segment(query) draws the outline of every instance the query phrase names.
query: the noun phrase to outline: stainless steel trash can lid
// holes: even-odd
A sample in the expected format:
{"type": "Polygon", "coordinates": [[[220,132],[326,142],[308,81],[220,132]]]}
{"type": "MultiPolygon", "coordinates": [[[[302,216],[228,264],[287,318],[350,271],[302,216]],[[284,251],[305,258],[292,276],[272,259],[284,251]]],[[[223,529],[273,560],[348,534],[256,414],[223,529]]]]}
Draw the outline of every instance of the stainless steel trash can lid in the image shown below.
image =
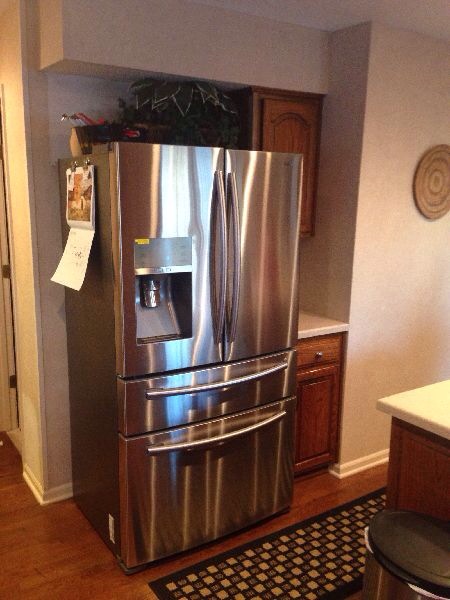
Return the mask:
{"type": "Polygon", "coordinates": [[[450,598],[450,523],[409,511],[399,511],[387,509],[376,514],[370,522],[368,535],[371,548],[376,559],[379,563],[395,576],[424,590],[436,595],[450,598]]]}

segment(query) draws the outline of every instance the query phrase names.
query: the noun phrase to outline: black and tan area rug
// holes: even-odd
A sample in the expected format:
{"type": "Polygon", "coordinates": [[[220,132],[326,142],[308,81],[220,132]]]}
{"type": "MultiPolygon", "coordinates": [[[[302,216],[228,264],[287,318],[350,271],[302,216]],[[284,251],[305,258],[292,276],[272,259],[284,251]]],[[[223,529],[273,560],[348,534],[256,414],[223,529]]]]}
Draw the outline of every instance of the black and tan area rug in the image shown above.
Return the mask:
{"type": "Polygon", "coordinates": [[[318,599],[331,600],[342,599],[361,589],[365,562],[364,528],[375,514],[385,507],[385,489],[383,488],[326,512],[228,551],[149,583],[151,588],[160,600],[222,600],[229,599],[242,600],[251,599],[256,600],[289,599],[314,600],[318,599]]]}

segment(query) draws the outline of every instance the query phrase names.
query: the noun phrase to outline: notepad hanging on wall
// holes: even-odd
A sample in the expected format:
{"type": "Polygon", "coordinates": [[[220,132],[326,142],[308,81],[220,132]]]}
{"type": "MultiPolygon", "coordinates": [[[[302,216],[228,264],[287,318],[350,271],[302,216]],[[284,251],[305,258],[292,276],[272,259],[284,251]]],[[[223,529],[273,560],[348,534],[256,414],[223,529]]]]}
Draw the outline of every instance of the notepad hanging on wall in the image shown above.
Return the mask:
{"type": "Polygon", "coordinates": [[[67,189],[66,206],[66,219],[70,229],[63,255],[51,280],[55,282],[73,289],[79,291],[84,281],[95,230],[94,168],[91,164],[86,166],[67,169],[66,174],[67,189]]]}

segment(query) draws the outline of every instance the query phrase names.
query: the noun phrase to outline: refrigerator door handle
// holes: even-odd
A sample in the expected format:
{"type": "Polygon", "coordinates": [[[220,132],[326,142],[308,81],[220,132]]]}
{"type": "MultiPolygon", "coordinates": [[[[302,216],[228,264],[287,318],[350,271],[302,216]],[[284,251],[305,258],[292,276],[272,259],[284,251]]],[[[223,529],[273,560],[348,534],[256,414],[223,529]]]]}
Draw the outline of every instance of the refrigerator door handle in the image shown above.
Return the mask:
{"type": "Polygon", "coordinates": [[[269,368],[240,377],[228,380],[223,380],[210,383],[172,388],[155,388],[146,392],[144,396],[148,399],[156,397],[184,394],[191,394],[197,392],[202,392],[231,386],[240,384],[263,377],[270,374],[287,368],[288,362],[285,360],[269,368]]]}
{"type": "Polygon", "coordinates": [[[281,419],[286,415],[286,411],[282,411],[258,423],[230,432],[213,437],[186,442],[181,442],[177,443],[151,446],[147,447],[146,451],[148,455],[159,454],[173,451],[194,449],[216,444],[251,433],[281,419]]]}
{"type": "Polygon", "coordinates": [[[229,194],[230,202],[229,206],[230,214],[230,226],[232,230],[231,240],[228,241],[231,246],[229,251],[233,258],[233,266],[231,292],[228,292],[228,308],[227,312],[228,320],[228,340],[230,343],[235,340],[238,314],[238,306],[240,294],[240,272],[241,266],[240,245],[241,247],[240,232],[238,198],[236,178],[236,173],[233,171],[227,174],[227,190],[229,194]]]}
{"type": "Polygon", "coordinates": [[[211,232],[211,277],[213,284],[212,296],[213,308],[214,340],[216,344],[220,344],[222,340],[225,318],[226,284],[227,265],[226,228],[226,208],[223,171],[218,170],[214,172],[214,190],[215,202],[213,205],[213,224],[211,232]],[[217,240],[217,228],[219,231],[219,248],[217,240]]]}

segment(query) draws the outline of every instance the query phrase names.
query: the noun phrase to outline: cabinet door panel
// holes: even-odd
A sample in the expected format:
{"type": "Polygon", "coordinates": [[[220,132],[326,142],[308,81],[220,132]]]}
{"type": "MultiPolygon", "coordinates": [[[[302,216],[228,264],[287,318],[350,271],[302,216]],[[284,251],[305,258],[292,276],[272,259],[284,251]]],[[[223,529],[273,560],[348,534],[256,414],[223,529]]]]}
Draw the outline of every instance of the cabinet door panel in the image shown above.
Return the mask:
{"type": "Polygon", "coordinates": [[[329,446],[330,401],[333,391],[332,389],[333,385],[332,377],[327,377],[309,382],[304,382],[300,387],[300,405],[301,417],[299,422],[298,435],[298,445],[297,447],[300,459],[310,458],[314,456],[328,452],[329,446]]]}
{"type": "Polygon", "coordinates": [[[306,111],[295,102],[278,101],[271,99],[266,99],[263,103],[263,109],[265,117],[263,124],[263,130],[262,143],[264,147],[287,152],[301,152],[307,161],[310,155],[310,150],[313,115],[307,115],[310,111],[306,111]]]}
{"type": "Polygon", "coordinates": [[[303,185],[301,203],[301,234],[306,235],[312,235],[314,228],[314,212],[317,164],[320,128],[321,102],[318,98],[280,99],[271,97],[263,99],[262,104],[261,149],[269,151],[296,152],[303,154],[303,185]]]}
{"type": "Polygon", "coordinates": [[[336,459],[338,432],[339,404],[339,366],[335,364],[318,368],[306,369],[299,369],[297,373],[297,418],[295,452],[295,473],[301,473],[334,462],[336,459]]]}

